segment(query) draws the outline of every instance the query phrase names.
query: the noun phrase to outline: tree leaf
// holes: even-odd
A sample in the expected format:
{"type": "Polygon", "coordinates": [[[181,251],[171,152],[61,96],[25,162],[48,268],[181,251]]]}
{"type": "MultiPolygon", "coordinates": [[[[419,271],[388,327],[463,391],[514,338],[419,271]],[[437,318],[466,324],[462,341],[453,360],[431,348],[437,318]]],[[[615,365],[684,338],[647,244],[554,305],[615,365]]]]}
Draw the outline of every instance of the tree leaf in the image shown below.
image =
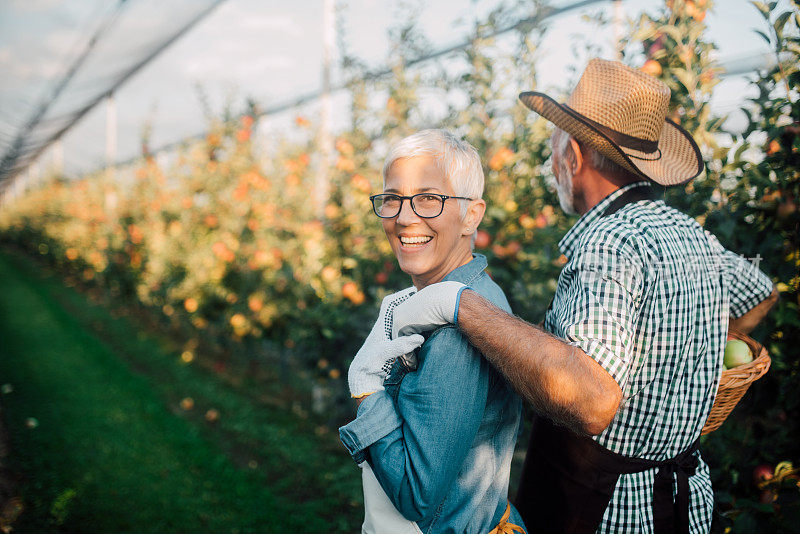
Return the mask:
{"type": "Polygon", "coordinates": [[[762,37],[767,43],[767,44],[771,44],[771,40],[769,36],[768,36],[763,32],[759,30],[752,30],[756,33],[762,37]]]}
{"type": "Polygon", "coordinates": [[[783,29],[787,21],[792,14],[792,12],[784,12],[778,17],[773,25],[775,29],[777,36],[779,37],[783,34],[783,29]]]}
{"type": "Polygon", "coordinates": [[[751,4],[757,9],[766,17],[767,17],[770,11],[770,9],[764,2],[758,1],[752,1],[751,4]]]}
{"type": "Polygon", "coordinates": [[[674,26],[670,25],[664,25],[659,27],[659,31],[664,33],[671,37],[678,43],[683,43],[683,34],[681,30],[674,26]]]}
{"type": "Polygon", "coordinates": [[[671,71],[674,77],[689,91],[693,91],[696,85],[695,81],[691,74],[684,69],[675,68],[671,71]]]}
{"type": "Polygon", "coordinates": [[[737,162],[741,161],[741,156],[744,151],[750,147],[751,146],[747,143],[742,143],[736,150],[734,154],[733,161],[737,162]]]}

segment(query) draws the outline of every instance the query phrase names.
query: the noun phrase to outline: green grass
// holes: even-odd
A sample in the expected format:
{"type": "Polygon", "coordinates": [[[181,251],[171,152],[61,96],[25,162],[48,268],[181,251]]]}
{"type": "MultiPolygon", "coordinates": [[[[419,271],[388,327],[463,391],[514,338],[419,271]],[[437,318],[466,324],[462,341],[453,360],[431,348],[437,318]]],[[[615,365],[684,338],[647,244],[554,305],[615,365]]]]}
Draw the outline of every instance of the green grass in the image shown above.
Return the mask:
{"type": "Polygon", "coordinates": [[[300,411],[291,412],[253,394],[230,386],[199,366],[182,364],[168,341],[147,333],[126,317],[113,318],[107,307],[91,303],[84,295],[64,285],[59,277],[23,255],[4,249],[0,253],[0,383],[13,385],[13,392],[3,395],[4,416],[11,439],[10,467],[23,476],[20,491],[26,509],[14,525],[16,532],[283,532],[357,532],[361,512],[360,473],[332,434],[323,432],[300,411]],[[209,424],[202,415],[212,406],[221,413],[218,421],[209,424]],[[196,406],[184,411],[178,404],[183,397],[193,397],[196,406]],[[32,429],[28,418],[38,422],[32,429]]]}

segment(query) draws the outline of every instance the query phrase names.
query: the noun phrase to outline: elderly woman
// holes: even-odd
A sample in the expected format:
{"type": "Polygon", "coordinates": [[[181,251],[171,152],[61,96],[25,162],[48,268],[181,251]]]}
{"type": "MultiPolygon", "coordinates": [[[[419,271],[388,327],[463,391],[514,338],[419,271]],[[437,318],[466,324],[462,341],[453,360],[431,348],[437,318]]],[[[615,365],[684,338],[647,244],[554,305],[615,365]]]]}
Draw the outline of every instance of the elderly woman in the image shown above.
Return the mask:
{"type": "Polygon", "coordinates": [[[478,154],[473,147],[444,130],[426,130],[405,138],[392,148],[383,167],[384,193],[372,196],[374,212],[379,217],[401,269],[410,276],[414,286],[384,298],[377,323],[351,365],[348,377],[351,394],[359,403],[356,419],[340,429],[340,438],[362,470],[366,513],[362,532],[396,533],[525,533],[518,511],[507,501],[511,461],[521,419],[521,401],[504,379],[453,325],[432,332],[425,340],[420,334],[392,339],[392,309],[399,303],[427,285],[443,281],[457,281],[468,286],[508,312],[510,308],[503,292],[485,272],[486,257],[472,252],[476,229],[484,214],[484,178],[478,154]]]}

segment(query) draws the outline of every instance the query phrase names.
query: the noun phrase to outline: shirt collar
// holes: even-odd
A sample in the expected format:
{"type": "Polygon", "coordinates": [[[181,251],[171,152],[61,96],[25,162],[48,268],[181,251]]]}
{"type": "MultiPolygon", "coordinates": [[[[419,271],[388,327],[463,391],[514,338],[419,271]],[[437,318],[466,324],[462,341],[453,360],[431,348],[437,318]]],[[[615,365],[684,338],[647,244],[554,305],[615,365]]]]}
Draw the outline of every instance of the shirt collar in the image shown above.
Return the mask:
{"type": "Polygon", "coordinates": [[[608,195],[602,200],[579,218],[573,226],[564,236],[560,241],[558,245],[561,251],[567,258],[571,257],[580,235],[592,224],[602,216],[605,210],[609,205],[626,191],[633,188],[642,185],[648,185],[649,181],[643,180],[628,184],[616,190],[608,195]]]}
{"type": "Polygon", "coordinates": [[[467,263],[451,271],[448,275],[444,277],[443,281],[455,281],[460,282],[466,285],[470,285],[484,270],[487,266],[487,261],[484,255],[477,253],[472,253],[473,259],[467,263]]]}

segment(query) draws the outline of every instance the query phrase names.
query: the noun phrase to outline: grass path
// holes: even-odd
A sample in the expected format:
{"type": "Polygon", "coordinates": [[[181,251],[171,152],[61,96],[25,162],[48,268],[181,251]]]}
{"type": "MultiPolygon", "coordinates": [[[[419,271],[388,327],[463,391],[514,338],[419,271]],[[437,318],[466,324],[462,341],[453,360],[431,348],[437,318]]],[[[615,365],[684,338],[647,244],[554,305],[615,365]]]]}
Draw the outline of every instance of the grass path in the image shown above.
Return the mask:
{"type": "Polygon", "coordinates": [[[3,395],[4,414],[11,439],[11,467],[24,476],[20,489],[26,510],[14,526],[17,532],[346,532],[356,530],[360,503],[358,470],[330,439],[318,439],[303,421],[238,394],[199,368],[180,364],[174,354],[165,353],[158,341],[138,333],[126,318],[114,318],[51,275],[39,271],[30,259],[0,250],[0,383],[13,385],[13,392],[3,395]],[[208,424],[201,415],[212,405],[221,414],[218,423],[208,424]],[[191,395],[197,406],[184,416],[177,401],[191,395]],[[109,345],[125,346],[129,358],[121,358],[109,345]],[[102,341],[87,326],[87,322],[103,330],[102,341]]]}

